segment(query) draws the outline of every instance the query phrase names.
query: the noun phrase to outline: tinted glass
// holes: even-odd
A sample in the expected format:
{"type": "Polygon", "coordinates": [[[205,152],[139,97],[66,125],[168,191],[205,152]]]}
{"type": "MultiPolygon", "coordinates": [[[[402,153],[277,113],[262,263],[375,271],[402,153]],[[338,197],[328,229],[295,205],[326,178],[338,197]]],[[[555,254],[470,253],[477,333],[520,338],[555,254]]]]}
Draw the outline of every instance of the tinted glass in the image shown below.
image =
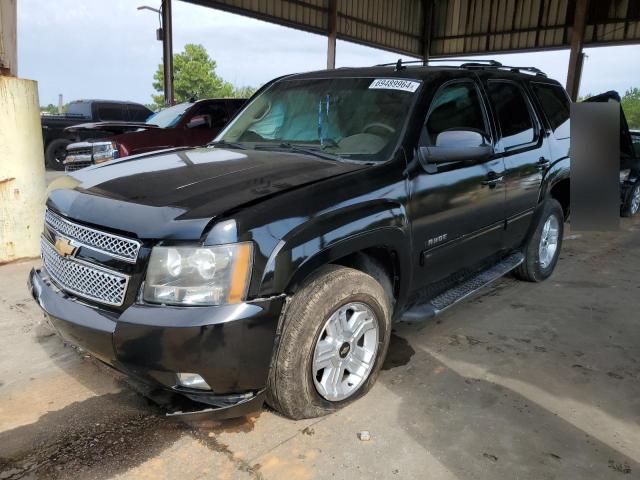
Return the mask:
{"type": "Polygon", "coordinates": [[[631,136],[633,145],[634,153],[637,158],[640,158],[640,133],[631,132],[631,136]]]}
{"type": "Polygon", "coordinates": [[[225,125],[229,119],[229,115],[225,106],[221,101],[217,103],[208,103],[203,106],[198,110],[197,115],[209,115],[211,118],[211,126],[215,128],[219,128],[225,125]]]}
{"type": "Polygon", "coordinates": [[[84,102],[71,102],[67,107],[67,113],[74,116],[80,116],[84,118],[90,119],[92,115],[91,110],[91,104],[84,102]]]}
{"type": "Polygon", "coordinates": [[[553,131],[556,138],[568,138],[570,135],[570,103],[568,98],[562,87],[552,85],[533,83],[532,88],[536,97],[539,101],[543,111],[553,131]]]}
{"type": "Polygon", "coordinates": [[[452,83],[439,90],[433,99],[426,124],[426,130],[430,144],[435,145],[438,134],[447,130],[475,130],[486,135],[486,126],[483,111],[477,89],[473,83],[469,82],[452,83]]]}
{"type": "Polygon", "coordinates": [[[489,84],[489,95],[500,126],[504,149],[530,143],[534,140],[535,136],[533,121],[523,92],[515,83],[490,81],[489,84]]]}
{"type": "Polygon", "coordinates": [[[98,116],[100,120],[105,121],[110,121],[125,120],[125,107],[118,105],[99,105],[98,110],[98,116]]]}
{"type": "Polygon", "coordinates": [[[145,121],[151,114],[150,110],[140,106],[130,105],[128,106],[129,112],[130,120],[140,122],[145,121]]]}
{"type": "Polygon", "coordinates": [[[326,78],[320,79],[283,80],[275,83],[253,99],[216,139],[247,144],[252,147],[269,148],[285,143],[318,150],[347,159],[366,161],[385,161],[397,142],[406,122],[420,86],[420,81],[400,79],[352,78],[326,78]]]}
{"type": "Polygon", "coordinates": [[[169,128],[176,125],[182,117],[187,109],[191,107],[194,103],[182,103],[159,111],[150,116],[146,119],[145,123],[158,126],[161,128],[169,128]]]}

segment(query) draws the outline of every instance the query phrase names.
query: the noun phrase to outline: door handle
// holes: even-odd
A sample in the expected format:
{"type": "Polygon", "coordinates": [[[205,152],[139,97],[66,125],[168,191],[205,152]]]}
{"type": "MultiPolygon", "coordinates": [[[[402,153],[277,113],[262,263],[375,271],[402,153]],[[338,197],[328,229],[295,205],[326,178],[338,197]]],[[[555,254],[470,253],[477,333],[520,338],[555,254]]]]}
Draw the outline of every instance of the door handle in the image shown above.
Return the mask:
{"type": "Polygon", "coordinates": [[[550,165],[550,161],[544,157],[540,157],[537,163],[537,168],[541,171],[543,171],[547,169],[550,165]]]}
{"type": "Polygon", "coordinates": [[[484,186],[489,186],[490,188],[494,188],[497,184],[502,182],[504,178],[503,176],[498,176],[495,172],[491,171],[487,176],[487,179],[484,180],[480,183],[484,186]]]}

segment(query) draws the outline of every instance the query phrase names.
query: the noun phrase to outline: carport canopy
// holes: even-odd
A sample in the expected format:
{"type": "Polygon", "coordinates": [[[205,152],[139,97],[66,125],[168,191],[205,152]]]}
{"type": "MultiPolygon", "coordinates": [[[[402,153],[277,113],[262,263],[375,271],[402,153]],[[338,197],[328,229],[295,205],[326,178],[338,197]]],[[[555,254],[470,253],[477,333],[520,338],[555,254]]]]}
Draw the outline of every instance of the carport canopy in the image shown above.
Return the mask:
{"type": "Polygon", "coordinates": [[[340,39],[423,59],[447,57],[571,48],[571,54],[567,87],[571,94],[576,94],[580,75],[583,46],[607,46],[640,43],[640,1],[636,0],[299,0],[182,0],[188,2],[239,14],[298,29],[328,36],[328,68],[335,67],[335,40],[340,39]]]}

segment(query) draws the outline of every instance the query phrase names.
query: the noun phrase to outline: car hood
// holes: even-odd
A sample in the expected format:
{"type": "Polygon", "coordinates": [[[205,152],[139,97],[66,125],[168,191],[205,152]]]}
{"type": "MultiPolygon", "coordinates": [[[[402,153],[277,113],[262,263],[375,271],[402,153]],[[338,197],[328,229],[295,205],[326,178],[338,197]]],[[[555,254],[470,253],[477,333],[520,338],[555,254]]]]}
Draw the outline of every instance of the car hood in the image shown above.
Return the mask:
{"type": "Polygon", "coordinates": [[[64,129],[69,132],[88,131],[103,131],[117,134],[140,129],[157,129],[161,127],[143,122],[110,121],[105,121],[103,122],[96,122],[84,123],[70,126],[64,129]]]}
{"type": "Polygon", "coordinates": [[[210,148],[175,149],[148,155],[138,155],[87,168],[57,179],[49,186],[48,206],[71,219],[148,239],[198,239],[213,219],[250,205],[264,198],[366,167],[362,165],[322,159],[298,153],[210,148]]]}

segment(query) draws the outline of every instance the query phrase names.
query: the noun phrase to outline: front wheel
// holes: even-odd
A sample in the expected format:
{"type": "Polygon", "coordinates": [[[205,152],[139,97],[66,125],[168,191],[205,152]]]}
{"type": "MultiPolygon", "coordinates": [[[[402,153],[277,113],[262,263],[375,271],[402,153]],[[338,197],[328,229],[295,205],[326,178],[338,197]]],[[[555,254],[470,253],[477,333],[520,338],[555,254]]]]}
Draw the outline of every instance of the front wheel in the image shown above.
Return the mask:
{"type": "Polygon", "coordinates": [[[355,269],[330,264],[314,274],[292,298],[284,317],[281,336],[275,352],[267,388],[267,402],[274,408],[290,418],[296,419],[318,417],[339,409],[363,395],[369,390],[375,381],[387,351],[391,330],[390,300],[386,291],[372,276],[355,269]]]}
{"type": "Polygon", "coordinates": [[[640,209],[640,181],[638,181],[630,190],[627,195],[621,210],[621,215],[624,217],[632,217],[636,215],[640,209]]]}
{"type": "Polygon", "coordinates": [[[523,252],[525,256],[524,261],[514,272],[517,277],[523,280],[534,282],[538,282],[546,279],[552,274],[557,262],[561,248],[564,224],[564,217],[562,208],[558,201],[552,198],[548,198],[541,207],[536,216],[536,224],[525,245],[523,252]]]}
{"type": "Polygon", "coordinates": [[[71,142],[70,140],[59,138],[50,142],[45,151],[45,162],[48,167],[55,170],[64,170],[64,163],[67,153],[66,148],[71,142]]]}

